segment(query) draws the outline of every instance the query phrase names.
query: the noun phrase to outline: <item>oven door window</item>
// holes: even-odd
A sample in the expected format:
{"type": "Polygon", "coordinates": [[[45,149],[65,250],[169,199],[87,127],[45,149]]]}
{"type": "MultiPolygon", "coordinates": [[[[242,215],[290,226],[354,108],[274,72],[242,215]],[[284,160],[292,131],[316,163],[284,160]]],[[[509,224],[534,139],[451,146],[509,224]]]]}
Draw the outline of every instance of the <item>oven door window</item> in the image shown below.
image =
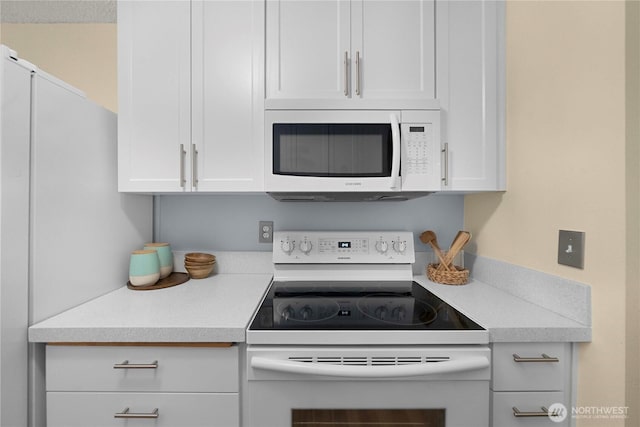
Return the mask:
{"type": "Polygon", "coordinates": [[[282,175],[326,177],[387,177],[391,175],[392,152],[391,124],[273,124],[273,174],[282,175]]]}
{"type": "Polygon", "coordinates": [[[292,409],[292,427],[319,427],[334,426],[383,427],[409,426],[414,427],[445,427],[445,409],[430,409],[426,410],[414,409],[292,409]]]}

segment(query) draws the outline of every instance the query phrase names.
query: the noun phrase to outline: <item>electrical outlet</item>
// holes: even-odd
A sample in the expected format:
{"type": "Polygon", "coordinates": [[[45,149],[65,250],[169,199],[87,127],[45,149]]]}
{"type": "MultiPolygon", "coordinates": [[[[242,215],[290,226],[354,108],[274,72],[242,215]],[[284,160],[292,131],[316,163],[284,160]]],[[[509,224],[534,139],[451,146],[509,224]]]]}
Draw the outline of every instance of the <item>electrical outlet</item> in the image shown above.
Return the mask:
{"type": "Polygon", "coordinates": [[[584,269],[584,250],[585,232],[573,231],[559,230],[558,257],[558,263],[561,264],[581,269],[584,269]]]}
{"type": "Polygon", "coordinates": [[[273,243],[273,221],[259,221],[259,243],[273,243]]]}

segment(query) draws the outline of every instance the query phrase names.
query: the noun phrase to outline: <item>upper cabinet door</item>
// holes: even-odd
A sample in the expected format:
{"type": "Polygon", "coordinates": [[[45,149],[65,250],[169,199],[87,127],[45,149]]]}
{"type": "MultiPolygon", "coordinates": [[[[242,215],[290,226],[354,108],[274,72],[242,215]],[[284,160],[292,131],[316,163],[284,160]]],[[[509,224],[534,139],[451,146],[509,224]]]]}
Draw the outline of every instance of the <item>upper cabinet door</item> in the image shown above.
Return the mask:
{"type": "Polygon", "coordinates": [[[441,103],[443,120],[442,135],[443,146],[446,150],[443,161],[447,177],[443,181],[442,190],[466,192],[505,190],[505,86],[504,29],[504,1],[449,1],[438,3],[438,37],[438,77],[437,96],[441,103]]]}
{"type": "Polygon", "coordinates": [[[243,191],[263,191],[264,174],[263,145],[264,67],[264,3],[251,0],[222,0],[218,1],[193,1],[193,135],[191,151],[192,175],[192,190],[224,192],[243,191]]]}
{"type": "Polygon", "coordinates": [[[392,99],[397,100],[435,99],[435,5],[433,0],[267,0],[266,19],[266,96],[267,100],[286,99],[303,99],[310,102],[309,107],[325,105],[327,100],[334,100],[349,108],[367,108],[366,100],[392,99]]]}
{"type": "Polygon", "coordinates": [[[266,59],[267,81],[266,98],[271,99],[343,99],[350,95],[350,2],[346,0],[266,0],[266,59]]]}
{"type": "Polygon", "coordinates": [[[119,190],[147,192],[160,191],[184,191],[187,185],[180,177],[189,176],[181,146],[187,151],[190,140],[191,114],[190,13],[190,1],[119,1],[118,6],[118,72],[119,90],[118,148],[119,190]]]}
{"type": "Polygon", "coordinates": [[[433,0],[402,0],[392,1],[352,0],[352,52],[352,77],[354,97],[366,99],[435,99],[435,6],[433,0]]]}

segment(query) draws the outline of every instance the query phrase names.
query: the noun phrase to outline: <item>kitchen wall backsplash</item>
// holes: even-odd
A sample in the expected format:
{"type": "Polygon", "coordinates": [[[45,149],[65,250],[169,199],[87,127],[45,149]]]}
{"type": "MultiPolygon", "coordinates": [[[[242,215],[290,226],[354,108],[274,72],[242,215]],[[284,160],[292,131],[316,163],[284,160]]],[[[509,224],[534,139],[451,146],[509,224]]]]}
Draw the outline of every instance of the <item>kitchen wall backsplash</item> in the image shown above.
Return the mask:
{"type": "Polygon", "coordinates": [[[249,251],[271,251],[271,244],[258,244],[258,220],[273,220],[275,230],[405,230],[414,232],[416,252],[431,251],[418,240],[419,233],[428,229],[434,230],[441,245],[447,247],[456,234],[463,226],[464,197],[460,195],[448,195],[438,194],[403,202],[336,203],[290,202],[279,202],[266,195],[164,195],[155,197],[154,237],[156,241],[170,242],[174,250],[249,251]]]}

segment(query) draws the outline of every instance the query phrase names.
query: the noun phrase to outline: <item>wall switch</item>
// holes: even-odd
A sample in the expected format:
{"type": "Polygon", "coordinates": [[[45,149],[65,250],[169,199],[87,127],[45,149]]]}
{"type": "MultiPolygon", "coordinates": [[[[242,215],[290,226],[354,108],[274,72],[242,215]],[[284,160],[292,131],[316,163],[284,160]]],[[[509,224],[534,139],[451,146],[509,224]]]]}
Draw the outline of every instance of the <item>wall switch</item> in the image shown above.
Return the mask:
{"type": "Polygon", "coordinates": [[[558,257],[558,263],[576,268],[583,269],[584,265],[584,252],[585,232],[573,231],[559,230],[558,257]]]}
{"type": "Polygon", "coordinates": [[[273,221],[259,221],[259,243],[273,243],[273,221]]]}

